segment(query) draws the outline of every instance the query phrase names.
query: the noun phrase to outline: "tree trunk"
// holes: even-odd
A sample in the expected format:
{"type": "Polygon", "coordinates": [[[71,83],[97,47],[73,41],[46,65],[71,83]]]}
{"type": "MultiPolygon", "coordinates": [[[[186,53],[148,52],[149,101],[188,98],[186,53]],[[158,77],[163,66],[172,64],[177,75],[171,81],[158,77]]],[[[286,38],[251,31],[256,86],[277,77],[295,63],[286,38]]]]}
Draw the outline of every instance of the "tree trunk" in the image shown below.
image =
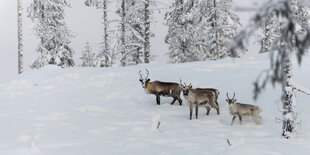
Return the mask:
{"type": "Polygon", "coordinates": [[[215,8],[214,13],[214,27],[215,31],[216,35],[215,33],[216,37],[216,48],[215,52],[217,56],[216,60],[217,59],[219,59],[219,57],[220,57],[218,52],[219,50],[218,37],[218,33],[217,18],[217,9],[216,0],[214,0],[214,10],[215,8]]]}
{"type": "Polygon", "coordinates": [[[145,40],[144,45],[144,61],[145,63],[149,63],[150,61],[150,19],[149,15],[150,17],[149,6],[149,0],[145,0],[145,13],[144,17],[145,21],[144,20],[145,26],[145,37],[144,42],[145,40]]]}
{"type": "Polygon", "coordinates": [[[17,1],[18,5],[18,74],[21,74],[23,71],[23,43],[22,26],[22,4],[21,0],[19,0],[17,1]]]}
{"type": "Polygon", "coordinates": [[[121,50],[122,57],[121,62],[122,66],[125,66],[126,65],[125,60],[125,30],[126,32],[125,27],[125,15],[126,17],[125,8],[125,0],[122,0],[121,4],[121,8],[122,12],[120,13],[122,13],[121,18],[121,38],[122,52],[121,50]]]}
{"type": "Polygon", "coordinates": [[[282,71],[284,75],[284,81],[285,81],[282,85],[282,93],[283,111],[282,113],[283,117],[282,132],[282,136],[287,137],[285,138],[290,138],[290,133],[295,132],[295,123],[296,119],[295,106],[295,95],[293,91],[293,87],[291,82],[292,76],[292,66],[291,57],[289,53],[287,52],[285,57],[284,62],[281,67],[282,71]]]}
{"type": "Polygon", "coordinates": [[[109,67],[110,65],[109,60],[110,62],[109,58],[108,53],[109,55],[108,35],[107,28],[108,30],[107,15],[107,0],[103,0],[103,14],[104,22],[103,27],[104,25],[104,49],[105,63],[105,67],[109,67]]]}

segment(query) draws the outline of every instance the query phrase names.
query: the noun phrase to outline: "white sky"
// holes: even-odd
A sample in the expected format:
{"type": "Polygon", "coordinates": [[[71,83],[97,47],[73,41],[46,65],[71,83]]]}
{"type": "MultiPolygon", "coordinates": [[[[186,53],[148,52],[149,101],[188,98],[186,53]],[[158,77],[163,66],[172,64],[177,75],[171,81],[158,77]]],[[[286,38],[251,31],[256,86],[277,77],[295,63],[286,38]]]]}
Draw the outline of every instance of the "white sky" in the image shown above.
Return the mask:
{"type": "MultiPolygon", "coordinates": [[[[71,45],[75,51],[75,60],[78,65],[79,62],[77,58],[84,47],[86,41],[89,41],[93,47],[94,52],[97,52],[98,44],[101,40],[102,34],[102,28],[101,21],[102,12],[92,7],[88,7],[84,6],[84,0],[71,0],[72,8],[67,8],[66,13],[66,21],[70,29],[78,34],[78,36],[72,40],[72,44],[71,45]]],[[[1,0],[0,5],[0,51],[1,55],[0,60],[0,79],[17,75],[17,0],[1,0]]],[[[23,12],[24,57],[24,71],[32,71],[29,67],[35,59],[37,55],[35,51],[37,44],[37,40],[31,32],[31,22],[27,17],[27,8],[32,1],[33,0],[23,0],[24,9],[23,12]]],[[[167,28],[164,24],[164,16],[165,10],[162,10],[160,14],[156,12],[155,17],[157,22],[150,27],[157,37],[151,39],[151,51],[153,55],[157,55],[156,61],[161,62],[165,62],[168,60],[165,55],[169,47],[164,43],[164,39],[167,32],[167,28]]],[[[234,3],[238,4],[238,6],[253,6],[255,0],[235,0],[234,3]]],[[[159,0],[162,2],[160,8],[166,8],[175,0],[159,0]]],[[[249,13],[238,13],[243,23],[249,19],[249,13]]],[[[115,3],[111,8],[116,8],[115,3]]],[[[117,18],[114,14],[112,18],[117,18]]]]}

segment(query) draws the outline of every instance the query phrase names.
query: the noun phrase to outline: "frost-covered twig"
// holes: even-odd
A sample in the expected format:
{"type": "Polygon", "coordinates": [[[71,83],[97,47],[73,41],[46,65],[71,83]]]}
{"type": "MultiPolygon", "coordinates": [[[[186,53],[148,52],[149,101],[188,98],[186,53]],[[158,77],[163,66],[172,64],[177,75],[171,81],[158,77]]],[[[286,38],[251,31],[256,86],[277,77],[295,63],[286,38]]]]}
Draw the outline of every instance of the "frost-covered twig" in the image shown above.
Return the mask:
{"type": "Polygon", "coordinates": [[[293,89],[303,93],[307,95],[310,95],[310,90],[303,87],[299,85],[294,81],[292,79],[291,83],[293,87],[293,89]]]}

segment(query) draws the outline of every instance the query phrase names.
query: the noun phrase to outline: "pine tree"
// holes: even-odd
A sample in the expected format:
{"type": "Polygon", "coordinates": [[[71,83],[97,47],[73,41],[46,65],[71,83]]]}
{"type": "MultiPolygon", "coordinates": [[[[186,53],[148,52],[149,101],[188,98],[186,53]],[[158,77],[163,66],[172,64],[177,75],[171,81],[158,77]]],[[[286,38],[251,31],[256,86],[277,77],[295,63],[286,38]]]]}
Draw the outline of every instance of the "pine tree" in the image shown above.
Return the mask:
{"type": "Polygon", "coordinates": [[[125,40],[126,44],[124,48],[126,52],[125,51],[126,58],[124,59],[127,65],[134,64],[138,64],[143,62],[143,58],[144,40],[144,28],[142,23],[144,23],[144,4],[142,1],[138,0],[127,0],[126,11],[125,21],[126,29],[125,40]]]}
{"type": "Polygon", "coordinates": [[[102,41],[100,49],[102,51],[96,56],[97,62],[97,66],[102,67],[109,67],[113,64],[110,63],[112,62],[111,57],[111,53],[109,45],[110,42],[109,39],[108,29],[109,25],[108,17],[107,12],[108,14],[107,6],[109,2],[108,0],[85,0],[85,2],[84,2],[86,6],[96,6],[98,10],[99,8],[103,9],[103,41],[102,41]]]}
{"type": "Polygon", "coordinates": [[[95,67],[95,55],[92,51],[92,49],[89,43],[90,42],[86,42],[86,44],[84,50],[82,52],[82,56],[81,54],[80,58],[82,61],[82,62],[81,66],[84,67],[95,67]]]}
{"type": "Polygon", "coordinates": [[[54,64],[63,67],[69,67],[74,66],[74,62],[73,57],[74,52],[70,45],[71,40],[74,36],[72,32],[68,28],[64,20],[65,7],[70,7],[70,3],[66,0],[33,0],[32,4],[28,7],[28,17],[33,21],[34,25],[34,32],[40,42],[38,47],[36,51],[39,53],[39,56],[35,62],[30,66],[33,68],[40,68],[47,64],[54,64]]]}
{"type": "Polygon", "coordinates": [[[175,63],[181,63],[186,62],[199,61],[201,57],[199,48],[197,50],[197,41],[195,35],[197,34],[195,30],[197,27],[197,20],[201,20],[196,17],[192,10],[196,7],[196,0],[192,0],[185,2],[182,0],[176,0],[172,5],[168,11],[165,16],[166,23],[168,27],[168,33],[164,41],[169,45],[169,51],[168,55],[169,55],[170,62],[175,63]]]}
{"type": "Polygon", "coordinates": [[[227,51],[228,45],[227,43],[232,40],[233,37],[237,31],[240,26],[241,26],[239,17],[231,10],[232,0],[207,0],[207,3],[203,3],[208,6],[201,5],[204,7],[209,8],[205,14],[207,15],[206,19],[207,30],[206,35],[207,45],[209,45],[209,48],[208,53],[205,54],[205,59],[219,59],[224,58],[229,56],[229,53],[227,51]]]}
{"type": "Polygon", "coordinates": [[[18,74],[21,74],[23,71],[23,36],[22,19],[22,4],[21,0],[19,0],[17,1],[18,9],[18,74]]]}
{"type": "MultiPolygon", "coordinates": [[[[283,24],[281,24],[279,39],[273,40],[271,48],[272,53],[271,56],[271,64],[270,69],[264,72],[264,76],[260,76],[259,78],[255,83],[255,90],[254,99],[256,99],[259,93],[266,87],[267,83],[272,83],[273,85],[277,83],[282,86],[282,102],[283,106],[282,111],[282,135],[286,138],[290,138],[292,133],[296,133],[296,123],[297,119],[296,106],[296,99],[295,92],[298,91],[310,95],[310,91],[303,88],[296,84],[293,79],[292,66],[292,55],[296,54],[298,63],[301,63],[303,55],[310,46],[310,27],[305,24],[301,24],[302,15],[297,15],[291,0],[276,0],[264,5],[255,16],[248,26],[243,29],[235,38],[230,50],[233,56],[237,56],[239,54],[235,50],[239,48],[244,49],[246,45],[245,43],[256,30],[265,26],[268,22],[268,17],[272,16],[275,12],[277,18],[280,19],[283,24]],[[303,32],[298,30],[299,26],[303,28],[303,32]]],[[[303,14],[308,14],[307,12],[303,12],[303,14]]],[[[297,3],[299,1],[293,0],[297,3]]]]}
{"type": "MultiPolygon", "coordinates": [[[[277,13],[272,13],[267,19],[266,25],[263,28],[263,35],[261,41],[261,48],[260,53],[264,53],[270,51],[271,51],[272,42],[274,42],[274,40],[279,40],[280,30],[281,24],[281,19],[278,18],[276,14],[277,13]]],[[[309,7],[308,7],[301,2],[297,0],[289,0],[289,2],[290,6],[291,4],[292,12],[296,15],[298,24],[301,26],[300,33],[305,30],[302,28],[309,26],[309,22],[310,18],[309,13],[308,15],[307,10],[309,10],[309,7]]],[[[267,2],[270,3],[272,3],[272,1],[267,2]]]]}
{"type": "Polygon", "coordinates": [[[231,9],[232,0],[192,0],[182,1],[177,0],[172,6],[170,11],[166,15],[167,24],[169,28],[166,38],[166,43],[169,44],[169,54],[170,61],[174,63],[195,61],[213,59],[219,59],[231,56],[227,52],[228,42],[232,39],[240,25],[239,18],[231,9]]]}

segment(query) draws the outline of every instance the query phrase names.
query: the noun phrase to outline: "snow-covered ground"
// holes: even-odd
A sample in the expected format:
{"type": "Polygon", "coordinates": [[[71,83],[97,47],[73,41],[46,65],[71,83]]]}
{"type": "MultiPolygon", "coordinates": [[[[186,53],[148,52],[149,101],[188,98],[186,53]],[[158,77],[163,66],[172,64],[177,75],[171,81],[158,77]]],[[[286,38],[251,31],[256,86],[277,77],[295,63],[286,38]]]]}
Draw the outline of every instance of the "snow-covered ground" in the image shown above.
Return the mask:
{"type": "MultiPolygon", "coordinates": [[[[268,88],[259,98],[257,102],[252,101],[253,83],[260,71],[268,66],[268,55],[261,55],[253,58],[231,59],[217,61],[176,64],[160,64],[140,65],[131,67],[93,68],[74,68],[60,69],[50,66],[35,71],[29,72],[17,77],[0,81],[0,155],[30,154],[53,155],[81,155],[124,154],[224,154],[310,154],[310,110],[309,97],[302,94],[297,94],[300,123],[297,136],[292,139],[287,140],[281,137],[281,124],[275,121],[275,117],[282,117],[277,107],[281,107],[280,98],[280,89],[268,88]],[[219,104],[221,114],[216,116],[216,112],[213,108],[209,116],[205,115],[205,109],[200,108],[199,119],[189,120],[189,108],[185,105],[170,105],[171,98],[162,98],[162,105],[157,106],[153,95],[146,95],[140,85],[138,71],[148,67],[151,80],[173,81],[178,82],[181,77],[184,82],[192,83],[194,87],[214,87],[220,90],[219,104]],[[258,105],[263,108],[262,117],[263,125],[256,125],[250,120],[244,120],[244,125],[240,125],[237,119],[234,125],[230,127],[231,117],[228,112],[228,105],[225,101],[226,93],[236,93],[236,98],[241,102],[258,105]],[[158,131],[156,128],[158,120],[161,122],[158,131]],[[232,146],[228,146],[227,139],[231,142],[232,146]]],[[[295,64],[295,79],[302,86],[310,88],[310,54],[303,61],[302,70],[295,64]]]]}

